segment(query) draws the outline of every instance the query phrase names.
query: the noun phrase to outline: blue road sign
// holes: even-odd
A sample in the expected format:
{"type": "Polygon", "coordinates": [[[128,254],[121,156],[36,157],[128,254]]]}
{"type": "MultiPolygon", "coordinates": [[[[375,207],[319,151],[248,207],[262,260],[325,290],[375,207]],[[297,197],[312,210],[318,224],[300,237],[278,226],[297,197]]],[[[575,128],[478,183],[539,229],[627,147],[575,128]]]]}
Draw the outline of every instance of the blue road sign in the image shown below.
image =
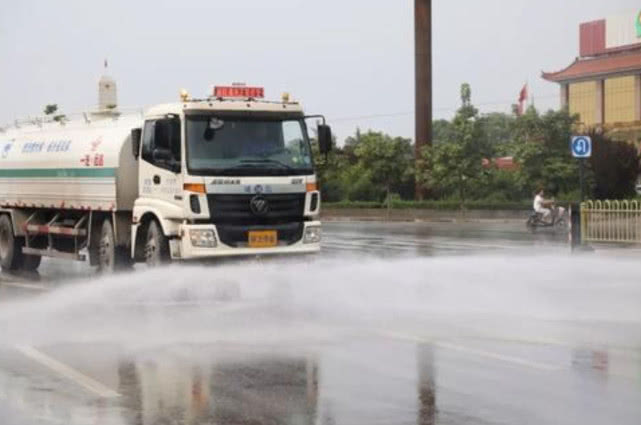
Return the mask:
{"type": "Polygon", "coordinates": [[[573,136],[570,145],[572,156],[576,158],[590,158],[592,150],[592,145],[591,138],[587,136],[573,136]]]}

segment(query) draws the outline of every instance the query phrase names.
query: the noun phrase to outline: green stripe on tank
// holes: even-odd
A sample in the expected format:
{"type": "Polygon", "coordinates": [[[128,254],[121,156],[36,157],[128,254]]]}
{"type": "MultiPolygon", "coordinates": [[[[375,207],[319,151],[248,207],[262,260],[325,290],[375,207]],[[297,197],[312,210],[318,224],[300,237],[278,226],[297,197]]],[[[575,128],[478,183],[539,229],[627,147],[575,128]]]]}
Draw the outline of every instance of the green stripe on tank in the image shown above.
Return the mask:
{"type": "Polygon", "coordinates": [[[0,178],[50,177],[55,178],[82,177],[94,178],[115,177],[116,168],[42,168],[8,169],[0,169],[0,178]]]}

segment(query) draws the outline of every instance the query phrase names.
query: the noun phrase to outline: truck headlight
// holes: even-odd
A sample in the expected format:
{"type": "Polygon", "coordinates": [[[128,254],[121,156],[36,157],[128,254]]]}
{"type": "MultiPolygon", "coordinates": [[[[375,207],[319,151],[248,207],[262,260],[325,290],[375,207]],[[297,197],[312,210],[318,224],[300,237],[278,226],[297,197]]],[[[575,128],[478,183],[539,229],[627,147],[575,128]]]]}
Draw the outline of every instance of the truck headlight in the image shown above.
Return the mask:
{"type": "Polygon", "coordinates": [[[213,230],[205,229],[190,229],[189,233],[192,246],[197,247],[201,247],[212,248],[217,246],[217,241],[213,230]]]}
{"type": "Polygon", "coordinates": [[[319,243],[321,240],[321,227],[319,226],[308,226],[305,230],[303,241],[303,243],[307,244],[310,243],[319,243]]]}

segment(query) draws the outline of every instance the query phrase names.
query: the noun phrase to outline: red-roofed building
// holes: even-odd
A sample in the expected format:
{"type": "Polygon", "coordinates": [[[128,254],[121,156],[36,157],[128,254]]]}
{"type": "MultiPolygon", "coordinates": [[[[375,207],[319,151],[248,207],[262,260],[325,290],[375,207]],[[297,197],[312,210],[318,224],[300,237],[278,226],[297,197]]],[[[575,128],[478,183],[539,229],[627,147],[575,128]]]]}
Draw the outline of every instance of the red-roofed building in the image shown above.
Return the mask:
{"type": "Polygon", "coordinates": [[[641,10],[580,24],[579,31],[580,38],[579,55],[568,67],[556,72],[542,72],[542,78],[560,84],[561,107],[568,107],[570,112],[579,115],[581,123],[587,127],[613,128],[630,126],[641,122],[641,10]]]}
{"type": "Polygon", "coordinates": [[[518,169],[518,165],[511,156],[501,157],[492,159],[482,158],[482,168],[488,169],[494,167],[498,169],[503,170],[513,171],[518,169]]]}

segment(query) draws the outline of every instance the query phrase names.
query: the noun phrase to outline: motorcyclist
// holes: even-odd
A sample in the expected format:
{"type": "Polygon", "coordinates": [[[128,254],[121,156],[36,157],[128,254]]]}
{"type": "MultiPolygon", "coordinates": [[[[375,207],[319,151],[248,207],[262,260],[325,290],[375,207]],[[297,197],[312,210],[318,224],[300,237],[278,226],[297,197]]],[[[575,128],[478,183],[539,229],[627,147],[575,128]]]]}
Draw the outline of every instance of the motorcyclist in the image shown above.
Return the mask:
{"type": "MultiPolygon", "coordinates": [[[[546,200],[544,197],[544,190],[542,187],[538,187],[536,191],[533,203],[533,207],[535,212],[542,215],[542,221],[552,224],[554,218],[552,216],[552,208],[554,208],[555,200],[546,200]]],[[[556,207],[555,217],[562,217],[565,211],[563,207],[556,207]]]]}

